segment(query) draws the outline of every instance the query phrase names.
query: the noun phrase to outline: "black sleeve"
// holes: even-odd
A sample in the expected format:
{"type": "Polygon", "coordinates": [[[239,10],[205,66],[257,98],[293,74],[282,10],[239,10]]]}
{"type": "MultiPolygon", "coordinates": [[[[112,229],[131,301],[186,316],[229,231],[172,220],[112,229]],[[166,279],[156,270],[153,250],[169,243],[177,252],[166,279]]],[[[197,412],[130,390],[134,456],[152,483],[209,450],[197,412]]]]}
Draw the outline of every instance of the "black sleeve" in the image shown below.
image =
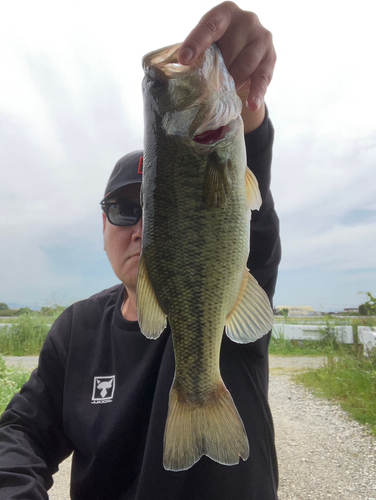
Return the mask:
{"type": "MultiPolygon", "coordinates": [[[[275,211],[273,198],[270,190],[271,176],[272,151],[274,136],[274,130],[266,109],[265,119],[259,128],[245,136],[248,166],[257,178],[262,198],[262,205],[259,211],[252,211],[250,243],[250,253],[247,264],[250,271],[268,295],[271,305],[275,289],[279,264],[281,257],[281,248],[279,230],[279,220],[275,211]]],[[[266,354],[270,337],[270,333],[252,344],[253,349],[262,355],[266,354]]]]}
{"type": "Polygon", "coordinates": [[[52,476],[58,469],[58,464],[71,453],[72,448],[64,434],[63,427],[63,397],[66,353],[67,349],[64,340],[70,337],[66,333],[70,327],[69,311],[65,311],[54,324],[46,340],[40,356],[38,368],[33,372],[29,380],[13,398],[1,418],[0,423],[0,500],[24,499],[33,500],[48,499],[47,491],[53,484],[52,476]]]}
{"type": "Polygon", "coordinates": [[[262,205],[259,211],[252,211],[250,246],[250,254],[247,264],[250,271],[267,293],[271,302],[274,294],[277,276],[278,267],[281,257],[281,249],[279,231],[279,220],[275,211],[273,198],[270,190],[271,176],[272,151],[274,136],[274,130],[266,109],[266,115],[262,124],[259,128],[245,136],[248,166],[257,178],[262,198],[262,205]]]}

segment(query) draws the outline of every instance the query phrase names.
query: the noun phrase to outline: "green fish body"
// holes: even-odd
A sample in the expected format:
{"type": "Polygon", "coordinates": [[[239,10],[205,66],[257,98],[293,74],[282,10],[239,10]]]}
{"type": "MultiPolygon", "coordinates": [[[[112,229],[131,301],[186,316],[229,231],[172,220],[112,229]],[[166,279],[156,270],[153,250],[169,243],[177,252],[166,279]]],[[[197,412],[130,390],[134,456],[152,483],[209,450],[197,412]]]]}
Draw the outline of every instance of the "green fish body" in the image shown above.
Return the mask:
{"type": "Polygon", "coordinates": [[[143,219],[142,253],[140,259],[137,289],[137,303],[140,328],[148,338],[157,338],[164,329],[168,319],[173,337],[176,371],[170,395],[164,442],[164,468],[176,471],[188,469],[205,454],[221,464],[233,465],[249,457],[248,439],[241,419],[230,395],[221,378],[219,362],[221,342],[224,330],[231,339],[240,343],[255,341],[271,329],[273,318],[268,298],[245,267],[249,253],[250,209],[258,209],[262,203],[256,179],[247,167],[240,100],[217,47],[213,44],[196,63],[188,67],[178,65],[176,57],[178,46],[168,47],[147,55],[143,60],[145,75],[143,83],[145,118],[144,168],[142,189],[143,219]]]}

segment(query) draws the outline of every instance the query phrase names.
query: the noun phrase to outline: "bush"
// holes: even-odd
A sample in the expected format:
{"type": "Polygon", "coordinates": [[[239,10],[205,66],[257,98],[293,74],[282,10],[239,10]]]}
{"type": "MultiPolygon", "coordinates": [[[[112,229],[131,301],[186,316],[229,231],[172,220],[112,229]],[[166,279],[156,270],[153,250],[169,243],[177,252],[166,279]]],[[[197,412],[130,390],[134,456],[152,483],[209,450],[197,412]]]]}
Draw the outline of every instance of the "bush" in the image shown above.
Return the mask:
{"type": "Polygon", "coordinates": [[[19,391],[23,384],[27,381],[29,377],[29,373],[24,371],[6,367],[5,361],[0,354],[0,414],[4,411],[8,403],[15,393],[19,391]]]}
{"type": "Polygon", "coordinates": [[[376,298],[372,296],[371,292],[367,292],[366,295],[368,295],[369,299],[365,303],[360,305],[359,308],[359,314],[362,315],[367,316],[376,315],[376,298]]]}
{"type": "Polygon", "coordinates": [[[50,308],[44,308],[43,315],[36,311],[25,311],[23,314],[8,321],[7,326],[0,329],[0,353],[4,355],[12,355],[16,356],[29,355],[38,355],[48,332],[52,324],[60,314],[64,311],[65,307],[59,306],[55,306],[50,308]]]}
{"type": "Polygon", "coordinates": [[[17,315],[18,310],[10,309],[0,309],[0,317],[12,317],[17,315]]]}
{"type": "Polygon", "coordinates": [[[50,317],[56,318],[57,317],[64,311],[66,307],[64,306],[55,305],[53,306],[43,306],[40,311],[41,316],[50,317]]]}
{"type": "Polygon", "coordinates": [[[50,326],[51,320],[48,321],[37,313],[27,313],[20,316],[7,326],[4,331],[0,331],[0,352],[4,355],[13,355],[17,356],[28,355],[38,355],[51,325],[50,326]]]}

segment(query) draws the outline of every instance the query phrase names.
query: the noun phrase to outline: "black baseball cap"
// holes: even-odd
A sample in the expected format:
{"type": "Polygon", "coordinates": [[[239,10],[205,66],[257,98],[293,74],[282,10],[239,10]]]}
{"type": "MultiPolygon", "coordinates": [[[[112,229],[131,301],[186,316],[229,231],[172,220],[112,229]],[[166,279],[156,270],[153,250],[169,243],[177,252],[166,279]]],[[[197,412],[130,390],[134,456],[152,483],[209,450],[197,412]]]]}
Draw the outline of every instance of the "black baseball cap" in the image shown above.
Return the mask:
{"type": "Polygon", "coordinates": [[[131,184],[142,183],[143,159],[143,150],[139,150],[130,153],[122,157],[116,164],[111,174],[105,190],[105,195],[101,203],[105,201],[112,194],[119,189],[131,184]]]}

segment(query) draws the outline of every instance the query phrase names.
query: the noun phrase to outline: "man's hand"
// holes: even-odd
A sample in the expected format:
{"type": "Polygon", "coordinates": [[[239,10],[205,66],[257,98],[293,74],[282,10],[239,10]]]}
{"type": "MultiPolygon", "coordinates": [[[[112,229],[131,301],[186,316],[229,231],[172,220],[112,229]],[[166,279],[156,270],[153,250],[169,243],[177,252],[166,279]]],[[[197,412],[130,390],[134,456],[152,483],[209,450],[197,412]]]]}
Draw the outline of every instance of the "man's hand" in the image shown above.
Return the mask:
{"type": "Polygon", "coordinates": [[[256,14],[242,10],[234,2],[226,1],[207,12],[187,37],[181,46],[178,53],[178,59],[181,64],[190,64],[214,42],[218,43],[224,58],[227,68],[234,79],[237,90],[240,96],[247,96],[246,104],[251,111],[264,110],[264,97],[268,86],[271,81],[276,60],[276,55],[273,44],[271,33],[261,25],[256,14]]]}

